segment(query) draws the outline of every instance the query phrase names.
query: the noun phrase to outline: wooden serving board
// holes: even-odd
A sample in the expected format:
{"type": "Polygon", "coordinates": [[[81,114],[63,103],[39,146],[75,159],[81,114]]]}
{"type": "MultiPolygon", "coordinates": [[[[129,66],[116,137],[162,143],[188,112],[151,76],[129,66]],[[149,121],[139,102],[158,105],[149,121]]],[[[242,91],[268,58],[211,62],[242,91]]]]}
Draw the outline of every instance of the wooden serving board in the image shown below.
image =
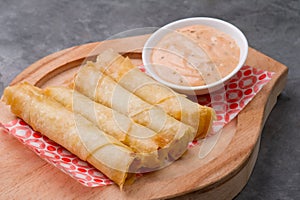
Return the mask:
{"type": "MultiPolygon", "coordinates": [[[[254,166],[259,150],[260,136],[264,123],[275,104],[278,96],[283,89],[287,75],[287,67],[255,50],[250,48],[246,64],[261,69],[276,72],[272,79],[233,121],[226,125],[221,133],[206,140],[207,143],[217,141],[210,153],[203,158],[199,157],[201,145],[191,148],[183,157],[166,168],[155,172],[149,173],[138,179],[131,185],[126,185],[122,192],[116,185],[93,188],[85,187],[67,175],[41,159],[10,135],[6,134],[0,134],[0,178],[0,199],[122,199],[147,199],[168,198],[185,194],[197,190],[201,199],[231,199],[240,192],[247,182],[254,166]]],[[[146,35],[101,42],[92,43],[74,47],[52,54],[38,61],[27,68],[14,79],[11,84],[26,81],[40,87],[51,85],[64,85],[74,74],[78,68],[86,58],[90,58],[98,54],[101,49],[112,48],[121,53],[125,53],[137,64],[141,64],[141,50],[148,36],[146,35]]],[[[1,111],[0,122],[5,123],[15,118],[10,112],[8,107],[1,102],[0,107],[1,111]]]]}

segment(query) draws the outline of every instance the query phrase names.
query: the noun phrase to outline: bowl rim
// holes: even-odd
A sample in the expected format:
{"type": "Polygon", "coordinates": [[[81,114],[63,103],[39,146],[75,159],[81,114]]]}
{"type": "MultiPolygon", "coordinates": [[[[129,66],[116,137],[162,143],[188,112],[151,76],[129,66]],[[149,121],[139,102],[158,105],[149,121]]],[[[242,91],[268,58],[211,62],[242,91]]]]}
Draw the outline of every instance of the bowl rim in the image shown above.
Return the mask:
{"type": "MultiPolygon", "coordinates": [[[[207,17],[193,17],[177,20],[163,26],[154,32],[147,40],[144,45],[142,52],[142,58],[144,66],[147,72],[152,77],[156,80],[164,84],[169,87],[182,91],[201,90],[205,90],[213,88],[217,86],[226,82],[239,71],[244,64],[248,55],[248,42],[245,36],[242,31],[232,24],[226,21],[217,18],[207,17]],[[229,74],[217,81],[212,83],[198,86],[185,86],[172,83],[164,80],[156,73],[149,68],[149,65],[151,65],[150,58],[151,49],[158,42],[155,42],[156,37],[162,38],[165,34],[166,30],[175,30],[171,28],[180,24],[190,23],[195,24],[201,24],[205,21],[205,26],[209,26],[208,22],[218,23],[227,26],[235,32],[236,32],[239,38],[241,39],[243,46],[239,46],[240,48],[240,52],[241,56],[238,64],[229,74]]],[[[235,39],[234,37],[231,38],[235,39]]]]}

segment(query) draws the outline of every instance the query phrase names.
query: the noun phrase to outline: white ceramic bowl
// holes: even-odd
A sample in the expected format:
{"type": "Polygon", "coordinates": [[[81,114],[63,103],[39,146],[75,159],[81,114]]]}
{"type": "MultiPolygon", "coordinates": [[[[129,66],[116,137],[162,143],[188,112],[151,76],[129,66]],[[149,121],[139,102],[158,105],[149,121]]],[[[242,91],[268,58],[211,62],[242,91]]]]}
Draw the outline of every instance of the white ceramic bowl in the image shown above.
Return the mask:
{"type": "Polygon", "coordinates": [[[194,18],[189,18],[176,21],[166,25],[160,28],[152,34],[146,42],[143,49],[142,56],[143,62],[147,72],[155,79],[160,82],[177,91],[183,93],[191,95],[196,94],[198,95],[207,93],[212,92],[224,86],[230,78],[236,74],[240,69],[243,65],[247,57],[248,51],[248,43],[246,38],[242,32],[238,28],[231,24],[222,20],[213,18],[203,17],[196,17],[194,18]],[[168,82],[159,77],[154,70],[151,63],[151,53],[153,49],[160,40],[167,34],[171,31],[191,25],[204,25],[212,27],[225,33],[231,36],[236,42],[240,49],[240,55],[239,62],[232,72],[223,78],[215,82],[209,84],[198,86],[183,86],[168,82]]]}

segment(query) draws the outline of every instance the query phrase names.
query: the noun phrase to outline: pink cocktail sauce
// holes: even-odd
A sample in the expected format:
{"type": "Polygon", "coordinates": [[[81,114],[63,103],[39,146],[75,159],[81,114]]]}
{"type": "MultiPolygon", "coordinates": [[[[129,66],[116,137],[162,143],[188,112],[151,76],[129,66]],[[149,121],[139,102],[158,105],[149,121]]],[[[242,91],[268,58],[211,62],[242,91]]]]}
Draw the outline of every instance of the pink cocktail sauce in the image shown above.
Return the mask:
{"type": "Polygon", "coordinates": [[[194,25],[181,28],[164,36],[157,44],[154,48],[151,54],[151,60],[154,69],[158,76],[164,80],[175,84],[187,86],[198,86],[207,84],[218,80],[229,74],[238,65],[240,54],[240,50],[234,39],[225,33],[211,27],[202,25],[194,25]]]}

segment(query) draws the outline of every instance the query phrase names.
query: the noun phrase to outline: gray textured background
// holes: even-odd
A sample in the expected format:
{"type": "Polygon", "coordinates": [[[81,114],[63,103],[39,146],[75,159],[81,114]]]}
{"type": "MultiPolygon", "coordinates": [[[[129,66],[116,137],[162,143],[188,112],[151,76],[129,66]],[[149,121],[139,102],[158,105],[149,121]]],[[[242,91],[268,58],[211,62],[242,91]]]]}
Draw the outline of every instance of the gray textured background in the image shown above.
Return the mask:
{"type": "MultiPolygon", "coordinates": [[[[115,0],[93,0],[89,1],[69,0],[26,0],[22,1],[12,0],[0,0],[0,94],[13,78],[30,64],[49,54],[72,46],[106,39],[112,35],[129,29],[147,27],[158,27],[175,20],[195,16],[209,16],[224,19],[238,26],[245,34],[251,46],[258,50],[283,63],[289,67],[289,76],[287,85],[265,125],[262,135],[261,147],[254,171],[247,185],[235,199],[300,199],[300,137],[299,133],[300,125],[300,92],[299,87],[300,79],[300,0],[267,0],[261,1],[257,0],[225,1],[210,0],[198,1],[174,1],[170,0],[164,1],[147,1],[131,0],[127,1],[115,0]]],[[[197,192],[177,198],[180,199],[197,199],[197,192]]]]}

